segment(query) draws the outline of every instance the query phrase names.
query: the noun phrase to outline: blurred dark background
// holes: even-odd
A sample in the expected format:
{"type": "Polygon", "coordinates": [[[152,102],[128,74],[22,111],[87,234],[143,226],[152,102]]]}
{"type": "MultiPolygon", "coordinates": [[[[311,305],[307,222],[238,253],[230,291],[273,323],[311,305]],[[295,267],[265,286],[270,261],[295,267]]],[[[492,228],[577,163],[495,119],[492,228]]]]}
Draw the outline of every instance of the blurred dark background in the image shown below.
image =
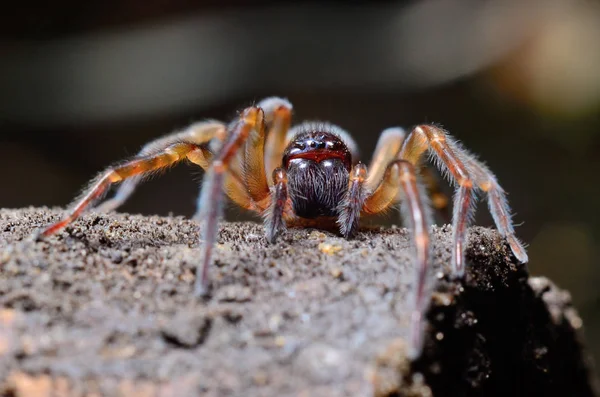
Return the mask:
{"type": "MultiPolygon", "coordinates": [[[[9,3],[0,14],[0,170],[0,207],[65,206],[94,174],[116,160],[135,153],[146,141],[205,118],[230,119],[237,110],[269,95],[287,96],[295,106],[295,119],[324,119],[337,123],[355,135],[365,160],[369,159],[381,129],[396,125],[408,127],[423,122],[438,122],[487,162],[509,194],[520,238],[529,244],[530,268],[535,275],[546,275],[571,292],[586,327],[586,338],[598,361],[600,357],[600,223],[597,204],[600,191],[600,8],[597,1],[556,0],[536,1],[476,1],[462,0],[305,2],[217,0],[80,1],[9,3]]],[[[122,210],[131,212],[192,215],[201,172],[182,165],[142,186],[122,210]]],[[[485,205],[479,205],[477,223],[492,225],[485,205]]],[[[230,218],[243,216],[233,208],[230,218]]]]}

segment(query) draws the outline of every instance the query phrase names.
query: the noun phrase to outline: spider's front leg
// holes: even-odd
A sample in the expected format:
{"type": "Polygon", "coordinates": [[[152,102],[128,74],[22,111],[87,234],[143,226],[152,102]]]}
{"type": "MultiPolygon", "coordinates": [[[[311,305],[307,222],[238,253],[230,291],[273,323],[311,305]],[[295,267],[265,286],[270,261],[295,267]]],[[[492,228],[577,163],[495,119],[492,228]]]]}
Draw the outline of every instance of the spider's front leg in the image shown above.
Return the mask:
{"type": "Polygon", "coordinates": [[[423,317],[429,301],[426,287],[431,258],[429,228],[431,221],[430,210],[427,198],[419,182],[415,168],[410,162],[396,159],[405,135],[401,128],[389,128],[382,133],[369,168],[362,164],[355,165],[351,171],[349,185],[346,195],[340,206],[338,222],[341,231],[347,238],[357,230],[360,214],[376,214],[384,211],[401,200],[405,203],[402,206],[402,217],[410,229],[414,248],[415,268],[415,290],[413,297],[409,341],[409,354],[413,359],[421,353],[423,341],[423,317]]]}
{"type": "Polygon", "coordinates": [[[194,218],[202,221],[202,235],[204,240],[201,252],[202,257],[197,269],[195,291],[196,295],[206,295],[208,291],[208,273],[212,258],[212,252],[218,229],[218,221],[222,214],[223,187],[231,199],[244,208],[258,212],[264,216],[267,238],[272,242],[279,233],[285,229],[285,224],[282,218],[287,200],[287,178],[284,171],[280,169],[282,154],[286,143],[286,135],[291,122],[292,105],[289,101],[275,96],[260,101],[257,106],[248,108],[242,113],[240,118],[233,126],[228,138],[208,169],[198,202],[198,210],[194,218]],[[267,179],[268,172],[273,172],[273,182],[267,179]]]}
{"type": "Polygon", "coordinates": [[[369,214],[373,214],[381,212],[397,202],[399,195],[403,203],[401,207],[402,219],[408,226],[411,234],[414,251],[415,265],[415,291],[413,295],[409,341],[409,357],[414,358],[418,357],[422,349],[423,341],[423,318],[429,302],[429,295],[426,290],[427,280],[431,265],[431,248],[429,230],[431,222],[431,213],[429,203],[423,188],[419,182],[415,168],[412,164],[404,160],[395,160],[389,162],[379,186],[365,198],[362,211],[369,214]]]}
{"type": "MultiPolygon", "coordinates": [[[[264,142],[264,113],[260,107],[251,107],[244,110],[228,135],[227,139],[219,151],[214,157],[205,176],[198,203],[198,210],[194,218],[201,222],[201,235],[203,239],[201,250],[201,259],[197,267],[195,289],[196,295],[203,296],[208,293],[208,284],[209,278],[208,273],[212,258],[212,251],[217,238],[219,220],[222,216],[223,208],[225,179],[232,163],[241,149],[245,146],[246,150],[254,145],[260,145],[261,138],[264,142]]],[[[247,185],[250,195],[261,194],[265,188],[268,194],[268,188],[265,182],[264,187],[256,185],[251,186],[247,185]]],[[[260,167],[264,173],[264,165],[259,159],[255,162],[250,163],[249,167],[260,167]]],[[[246,177],[252,177],[252,173],[246,177]]]]}
{"type": "Polygon", "coordinates": [[[350,173],[348,189],[338,209],[338,216],[337,223],[340,229],[341,234],[346,238],[350,237],[358,230],[360,214],[363,210],[363,206],[366,198],[367,192],[366,186],[368,175],[367,167],[361,163],[357,163],[352,169],[350,173]]]}
{"type": "Polygon", "coordinates": [[[273,180],[273,185],[271,188],[271,202],[267,210],[264,215],[264,224],[267,241],[274,243],[277,237],[287,229],[284,217],[285,212],[290,209],[290,205],[288,201],[288,181],[286,171],[282,168],[278,168],[274,170],[272,178],[273,180]]]}
{"type": "Polygon", "coordinates": [[[285,218],[290,217],[291,207],[289,202],[287,173],[282,166],[283,153],[287,144],[287,134],[291,124],[292,106],[290,102],[285,99],[277,97],[268,97],[259,102],[258,106],[264,110],[265,125],[267,129],[263,147],[251,147],[246,153],[246,158],[253,158],[264,159],[264,169],[254,169],[254,173],[248,172],[247,176],[262,172],[266,177],[271,174],[272,178],[268,180],[267,191],[261,210],[264,221],[264,228],[267,241],[274,243],[279,235],[287,229],[285,218]]]}

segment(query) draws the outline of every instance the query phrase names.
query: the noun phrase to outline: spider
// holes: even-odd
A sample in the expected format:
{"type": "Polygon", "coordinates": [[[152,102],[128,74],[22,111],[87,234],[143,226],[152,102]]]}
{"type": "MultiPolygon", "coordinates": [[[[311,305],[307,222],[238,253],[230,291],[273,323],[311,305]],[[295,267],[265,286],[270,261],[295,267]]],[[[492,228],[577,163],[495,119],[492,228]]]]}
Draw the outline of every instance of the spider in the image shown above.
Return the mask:
{"type": "Polygon", "coordinates": [[[486,193],[490,211],[500,234],[504,236],[518,261],[527,263],[527,253],[515,235],[505,193],[490,170],[466,150],[445,131],[435,125],[418,125],[407,135],[402,128],[389,128],[381,134],[369,167],[358,161],[357,146],[348,133],[333,124],[321,122],[304,122],[291,128],[292,104],[284,98],[270,97],[242,111],[237,119],[227,125],[217,121],[198,122],[181,131],[165,136],[147,144],[136,157],[108,168],[97,176],[61,220],[38,232],[37,239],[57,233],[100,200],[112,184],[122,182],[115,196],[97,207],[98,212],[114,210],[127,199],[144,176],[187,159],[206,170],[195,217],[200,223],[203,242],[196,274],[195,292],[201,296],[208,291],[210,266],[225,194],[235,203],[262,216],[267,240],[272,243],[289,226],[313,226],[336,225],[343,236],[349,239],[358,230],[360,216],[380,213],[403,201],[401,215],[411,230],[416,274],[416,286],[413,297],[409,343],[412,356],[418,356],[422,347],[422,325],[429,298],[426,292],[427,276],[431,260],[429,227],[431,223],[428,199],[419,180],[418,170],[425,152],[429,152],[440,170],[447,175],[456,188],[453,205],[453,236],[452,273],[459,278],[464,274],[467,227],[473,214],[477,191],[486,193]]]}

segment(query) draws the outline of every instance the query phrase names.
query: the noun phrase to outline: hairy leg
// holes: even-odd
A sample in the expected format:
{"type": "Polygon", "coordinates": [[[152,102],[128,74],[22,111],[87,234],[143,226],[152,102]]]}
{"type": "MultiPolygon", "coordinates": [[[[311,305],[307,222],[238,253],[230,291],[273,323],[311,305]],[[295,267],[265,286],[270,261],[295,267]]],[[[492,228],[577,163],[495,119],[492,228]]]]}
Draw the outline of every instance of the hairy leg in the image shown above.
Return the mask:
{"type": "Polygon", "coordinates": [[[527,256],[523,247],[515,236],[510,217],[510,212],[504,192],[497,182],[493,174],[486,168],[472,155],[440,128],[432,125],[420,125],[413,130],[404,143],[399,157],[417,165],[423,153],[428,150],[433,154],[438,168],[450,176],[458,187],[454,199],[453,229],[454,233],[453,260],[453,269],[455,274],[460,276],[464,273],[465,247],[467,236],[467,227],[472,218],[474,211],[475,194],[478,189],[487,192],[490,210],[500,233],[506,237],[513,252],[519,261],[523,263],[527,261],[527,256]]]}
{"type": "Polygon", "coordinates": [[[90,185],[74,203],[64,218],[57,222],[48,226],[37,234],[37,239],[54,234],[59,231],[79,217],[83,212],[103,196],[111,185],[125,180],[132,177],[147,175],[152,172],[165,168],[183,160],[197,152],[197,156],[202,154],[202,149],[197,145],[193,143],[185,143],[181,142],[172,144],[153,154],[146,156],[133,159],[116,166],[111,167],[101,173],[92,181],[90,185]]]}
{"type": "Polygon", "coordinates": [[[380,183],[382,179],[387,167],[392,160],[396,159],[399,153],[405,137],[405,131],[399,127],[393,127],[387,129],[382,132],[378,141],[371,161],[368,168],[369,171],[365,186],[369,191],[375,190],[380,183]]]}
{"type": "Polygon", "coordinates": [[[337,223],[340,229],[341,234],[346,238],[351,237],[358,229],[360,216],[366,196],[365,183],[368,175],[367,168],[364,164],[360,163],[353,167],[350,174],[348,190],[338,209],[338,216],[337,223]]]}
{"type": "MultiPolygon", "coordinates": [[[[368,167],[369,171],[365,187],[371,192],[377,188],[390,161],[397,159],[406,135],[404,129],[397,127],[393,127],[387,129],[382,132],[379,139],[371,162],[368,167]]],[[[432,169],[423,166],[419,171],[422,180],[426,187],[431,199],[431,205],[436,211],[436,213],[440,213],[444,222],[450,222],[450,217],[448,213],[448,207],[449,199],[442,191],[439,184],[439,179],[432,169]]]]}
{"type": "MultiPolygon", "coordinates": [[[[231,187],[235,184],[238,197],[244,193],[246,204],[241,207],[262,213],[268,209],[270,190],[273,181],[267,177],[273,174],[274,169],[269,169],[275,162],[274,156],[276,152],[283,152],[287,130],[291,121],[291,104],[287,101],[280,98],[272,97],[263,100],[256,106],[262,110],[263,117],[250,132],[243,149],[243,156],[236,156],[232,159],[226,190],[230,196],[231,187]],[[229,181],[233,176],[240,175],[237,181],[229,181]]],[[[278,163],[280,163],[283,155],[279,154],[278,163]]]]}
{"type": "MultiPolygon", "coordinates": [[[[135,158],[143,158],[158,153],[167,147],[180,142],[192,143],[201,146],[207,145],[215,138],[221,141],[225,139],[226,129],[225,124],[215,121],[207,121],[193,124],[183,130],[165,136],[146,144],[135,158]]],[[[94,211],[101,212],[109,212],[115,210],[125,202],[133,193],[138,184],[143,180],[142,175],[136,175],[124,181],[120,185],[114,197],[103,202],[96,207],[94,211]]],[[[203,168],[207,168],[211,155],[209,151],[205,149],[204,153],[197,154],[198,160],[206,164],[203,168]]]]}
{"type": "Polygon", "coordinates": [[[288,228],[285,222],[286,214],[292,213],[288,198],[287,172],[281,168],[283,153],[287,144],[287,134],[291,125],[292,109],[292,104],[285,99],[277,97],[268,97],[259,102],[258,106],[263,109],[266,132],[264,150],[255,147],[253,156],[264,158],[264,174],[273,176],[267,182],[268,195],[258,204],[262,211],[266,237],[269,242],[274,243],[279,235],[288,228]]]}
{"type": "Polygon", "coordinates": [[[202,245],[201,250],[201,260],[197,267],[195,289],[196,295],[204,295],[208,293],[209,269],[212,259],[212,252],[218,232],[218,225],[223,209],[223,190],[226,176],[229,170],[229,166],[243,148],[253,131],[264,130],[263,123],[263,110],[257,107],[251,107],[246,109],[241,113],[240,118],[232,127],[227,139],[222,146],[218,153],[216,153],[211,164],[206,173],[198,203],[198,210],[195,217],[201,224],[202,245]]]}
{"type": "Polygon", "coordinates": [[[488,207],[500,234],[506,238],[516,258],[522,263],[528,263],[528,257],[525,249],[522,243],[517,239],[512,221],[512,217],[505,192],[499,184],[494,174],[483,164],[476,159],[472,158],[467,160],[471,168],[477,184],[479,188],[487,194],[488,207]]]}
{"type": "Polygon", "coordinates": [[[451,216],[449,212],[449,204],[450,200],[446,193],[444,193],[440,184],[441,179],[432,168],[423,166],[419,171],[422,180],[430,199],[432,208],[435,210],[435,216],[436,220],[446,223],[451,223],[451,216]]]}
{"type": "Polygon", "coordinates": [[[431,256],[429,228],[431,221],[430,209],[426,194],[418,181],[416,170],[410,162],[402,160],[393,160],[387,167],[377,189],[365,199],[363,209],[365,213],[377,213],[383,211],[390,206],[396,203],[399,193],[403,203],[401,207],[402,217],[410,229],[414,247],[415,267],[415,291],[413,295],[413,309],[411,315],[411,333],[409,338],[410,346],[409,354],[414,358],[421,353],[423,341],[423,318],[429,302],[429,294],[427,290],[427,281],[430,270],[431,256]]]}
{"type": "MultiPolygon", "coordinates": [[[[260,101],[258,105],[265,112],[266,139],[264,156],[265,168],[265,174],[269,176],[273,175],[275,169],[281,167],[281,163],[284,151],[287,144],[287,134],[290,128],[293,108],[291,103],[285,99],[277,97],[269,97],[260,101]]],[[[274,180],[268,179],[269,186],[273,186],[274,180]]]]}
{"type": "Polygon", "coordinates": [[[287,174],[285,170],[281,168],[276,168],[273,173],[273,186],[271,187],[270,202],[270,207],[263,213],[264,221],[264,225],[266,237],[270,243],[274,243],[279,235],[285,231],[287,227],[285,221],[284,216],[286,212],[291,210],[288,193],[287,174]]]}

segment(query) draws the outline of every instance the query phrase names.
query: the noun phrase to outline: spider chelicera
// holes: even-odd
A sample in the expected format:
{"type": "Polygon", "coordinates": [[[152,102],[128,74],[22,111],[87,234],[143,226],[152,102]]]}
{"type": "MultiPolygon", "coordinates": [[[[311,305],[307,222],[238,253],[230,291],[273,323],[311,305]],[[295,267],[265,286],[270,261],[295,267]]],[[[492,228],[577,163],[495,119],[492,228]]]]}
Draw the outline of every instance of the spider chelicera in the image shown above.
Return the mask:
{"type": "Polygon", "coordinates": [[[415,252],[416,285],[411,323],[410,349],[413,356],[419,355],[422,343],[422,320],[429,301],[425,288],[431,259],[429,230],[430,220],[429,202],[419,181],[417,169],[425,152],[431,153],[437,166],[456,186],[453,214],[453,244],[452,267],[454,276],[460,277],[464,273],[467,226],[473,214],[476,192],[486,192],[490,211],[500,234],[504,236],[518,261],[527,263],[527,253],[515,235],[505,193],[490,170],[467,151],[444,130],[434,125],[418,125],[407,136],[401,128],[390,128],[381,133],[370,167],[358,161],[357,147],[350,135],[340,128],[328,123],[305,122],[291,128],[292,105],[285,99],[271,97],[243,110],[237,119],[228,125],[215,121],[200,122],[147,144],[135,158],[111,167],[99,174],[73,205],[64,218],[40,231],[37,238],[49,236],[61,230],[98,201],[112,184],[122,182],[115,196],[97,207],[98,212],[114,210],[127,199],[144,176],[186,159],[203,168],[206,172],[195,218],[200,222],[203,240],[197,271],[195,290],[200,295],[206,293],[209,281],[208,273],[223,207],[223,192],[239,206],[257,213],[264,218],[266,239],[272,243],[289,226],[319,226],[336,223],[342,235],[348,239],[358,230],[360,216],[380,213],[402,201],[402,216],[410,228],[415,252]]]}

